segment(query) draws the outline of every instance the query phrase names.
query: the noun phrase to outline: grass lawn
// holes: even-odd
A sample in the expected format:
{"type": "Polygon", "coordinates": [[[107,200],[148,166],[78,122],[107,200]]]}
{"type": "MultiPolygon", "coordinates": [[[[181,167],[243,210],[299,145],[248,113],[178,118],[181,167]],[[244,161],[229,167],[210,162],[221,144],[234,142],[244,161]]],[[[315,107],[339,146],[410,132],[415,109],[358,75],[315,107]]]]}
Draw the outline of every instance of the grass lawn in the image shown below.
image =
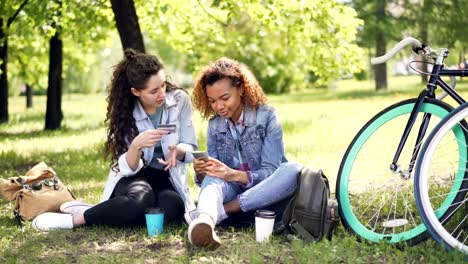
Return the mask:
{"type": "MultiPolygon", "coordinates": [[[[12,216],[13,203],[0,199],[0,263],[94,263],[99,262],[150,263],[290,263],[351,262],[355,263],[420,262],[462,262],[465,256],[455,253],[446,252],[431,239],[413,247],[404,246],[400,248],[383,243],[360,243],[340,226],[332,241],[309,244],[304,244],[300,241],[288,242],[283,235],[275,235],[270,243],[256,244],[253,229],[223,229],[218,232],[224,244],[216,251],[199,250],[191,247],[187,240],[186,226],[167,226],[163,235],[155,238],[147,238],[145,228],[124,229],[103,227],[81,228],[70,231],[57,231],[46,233],[37,232],[27,223],[24,228],[17,228],[12,216]]],[[[64,113],[63,129],[59,131],[43,131],[46,97],[34,96],[34,108],[26,110],[24,97],[13,97],[9,99],[10,122],[0,126],[0,177],[19,176],[41,160],[56,170],[61,180],[70,186],[77,197],[91,203],[98,203],[108,172],[108,163],[102,157],[102,148],[105,137],[104,117],[106,104],[104,95],[64,95],[62,104],[64,113]]],[[[354,136],[364,123],[385,107],[403,99],[417,96],[420,89],[419,76],[390,78],[389,85],[394,88],[381,92],[372,91],[372,82],[340,81],[333,90],[313,90],[290,94],[269,96],[269,103],[277,109],[284,129],[284,139],[287,158],[313,168],[322,168],[331,181],[332,193],[335,188],[336,177],[343,154],[354,136]]],[[[197,134],[200,147],[205,148],[206,139],[205,134],[207,122],[202,120],[195,112],[197,134]]],[[[457,86],[464,96],[468,95],[468,81],[457,86]]],[[[199,189],[192,184],[191,195],[196,199],[199,189]]]]}

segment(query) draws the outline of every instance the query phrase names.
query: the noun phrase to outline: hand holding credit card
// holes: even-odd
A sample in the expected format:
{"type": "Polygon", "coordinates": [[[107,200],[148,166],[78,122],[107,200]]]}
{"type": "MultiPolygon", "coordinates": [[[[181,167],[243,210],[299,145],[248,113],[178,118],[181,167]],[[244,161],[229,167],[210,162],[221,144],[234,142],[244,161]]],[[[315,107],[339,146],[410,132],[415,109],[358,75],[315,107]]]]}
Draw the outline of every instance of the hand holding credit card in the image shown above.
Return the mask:
{"type": "Polygon", "coordinates": [[[176,124],[159,124],[161,125],[157,125],[156,129],[159,129],[169,131],[169,133],[174,133],[176,130],[176,124]]]}

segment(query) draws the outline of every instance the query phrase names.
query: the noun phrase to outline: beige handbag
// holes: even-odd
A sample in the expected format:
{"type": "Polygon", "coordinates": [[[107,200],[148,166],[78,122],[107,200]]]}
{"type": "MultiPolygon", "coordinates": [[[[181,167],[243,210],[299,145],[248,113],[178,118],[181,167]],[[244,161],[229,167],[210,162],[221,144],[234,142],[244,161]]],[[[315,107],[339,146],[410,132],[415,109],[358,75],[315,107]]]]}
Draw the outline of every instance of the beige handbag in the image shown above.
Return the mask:
{"type": "Polygon", "coordinates": [[[0,193],[5,200],[15,201],[14,215],[19,221],[24,220],[32,220],[38,215],[44,212],[59,212],[61,204],[76,199],[72,193],[58,178],[54,170],[46,165],[43,161],[36,165],[23,176],[13,177],[5,179],[0,179],[0,193]]]}

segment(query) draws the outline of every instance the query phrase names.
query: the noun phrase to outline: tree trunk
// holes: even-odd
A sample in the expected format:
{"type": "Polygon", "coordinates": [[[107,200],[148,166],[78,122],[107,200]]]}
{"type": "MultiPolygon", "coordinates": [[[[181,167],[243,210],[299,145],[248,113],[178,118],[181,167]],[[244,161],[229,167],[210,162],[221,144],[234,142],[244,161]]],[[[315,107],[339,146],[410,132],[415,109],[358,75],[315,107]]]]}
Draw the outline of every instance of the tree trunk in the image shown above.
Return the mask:
{"type": "Polygon", "coordinates": [[[33,91],[32,87],[28,84],[25,84],[26,88],[26,108],[32,108],[33,106],[33,101],[32,99],[33,91]]]}
{"type": "Polygon", "coordinates": [[[63,44],[59,34],[59,30],[57,30],[54,36],[50,39],[49,66],[48,84],[47,95],[47,104],[46,111],[45,130],[53,130],[60,129],[61,125],[61,121],[63,117],[61,106],[62,90],[62,72],[63,50],[63,44]]]}
{"type": "Polygon", "coordinates": [[[1,71],[0,78],[0,123],[4,123],[8,122],[9,117],[8,110],[8,80],[7,75],[8,53],[8,30],[13,22],[20,12],[25,5],[27,4],[28,0],[24,0],[24,1],[19,7],[14,14],[5,21],[3,18],[0,18],[0,40],[3,40],[3,43],[0,43],[0,57],[1,63],[0,67],[1,71]],[[7,29],[5,33],[4,29],[5,24],[7,29]]]}
{"type": "Polygon", "coordinates": [[[136,50],[144,53],[145,49],[143,39],[139,25],[138,19],[135,8],[133,0],[111,0],[111,3],[115,18],[116,24],[120,37],[123,49],[132,48],[136,50]]]}
{"type": "MultiPolygon", "coordinates": [[[[386,63],[385,63],[375,65],[375,84],[376,90],[383,90],[387,89],[387,74],[386,63]]],[[[376,33],[376,56],[380,56],[385,54],[386,50],[386,45],[385,32],[382,30],[378,30],[376,33]]],[[[377,20],[385,21],[385,10],[386,0],[379,0],[376,9],[377,20]]]]}
{"type": "Polygon", "coordinates": [[[0,39],[3,39],[3,43],[0,44],[0,57],[1,63],[0,67],[1,71],[0,80],[0,123],[4,123],[8,122],[8,84],[7,73],[8,51],[8,47],[7,36],[3,30],[3,24],[4,22],[2,18],[0,18],[0,39]]]}

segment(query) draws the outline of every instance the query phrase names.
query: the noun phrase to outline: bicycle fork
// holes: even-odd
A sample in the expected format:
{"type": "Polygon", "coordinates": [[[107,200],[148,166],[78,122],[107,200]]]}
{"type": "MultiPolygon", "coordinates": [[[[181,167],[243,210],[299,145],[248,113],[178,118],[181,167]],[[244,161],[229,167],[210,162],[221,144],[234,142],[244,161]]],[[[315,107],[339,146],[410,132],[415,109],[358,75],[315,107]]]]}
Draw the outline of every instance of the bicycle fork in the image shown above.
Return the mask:
{"type": "MultiPolygon", "coordinates": [[[[423,117],[422,123],[420,128],[418,134],[409,165],[408,170],[403,170],[398,164],[398,160],[400,156],[402,150],[408,138],[410,132],[416,120],[418,114],[424,102],[424,98],[435,98],[435,90],[437,86],[436,84],[440,81],[438,76],[440,71],[443,67],[443,59],[448,55],[448,50],[444,51],[438,57],[436,63],[433,67],[427,87],[420,93],[413,108],[406,126],[394,157],[392,162],[390,166],[390,170],[396,173],[399,173],[403,179],[410,179],[411,174],[418,154],[421,147],[422,140],[427,130],[431,116],[431,114],[425,113],[423,117]]],[[[449,95],[453,95],[449,93],[449,95]]]]}
{"type": "Polygon", "coordinates": [[[400,177],[406,180],[410,179],[413,168],[418,154],[421,147],[422,140],[427,131],[427,130],[431,116],[431,114],[425,113],[420,127],[411,158],[408,169],[406,170],[402,169],[398,164],[398,160],[401,154],[403,148],[408,138],[409,134],[412,129],[415,122],[418,114],[423,104],[426,97],[430,98],[434,98],[434,90],[428,89],[424,89],[419,95],[413,108],[396,151],[395,155],[391,164],[390,165],[390,170],[396,173],[399,173],[400,177]]]}

